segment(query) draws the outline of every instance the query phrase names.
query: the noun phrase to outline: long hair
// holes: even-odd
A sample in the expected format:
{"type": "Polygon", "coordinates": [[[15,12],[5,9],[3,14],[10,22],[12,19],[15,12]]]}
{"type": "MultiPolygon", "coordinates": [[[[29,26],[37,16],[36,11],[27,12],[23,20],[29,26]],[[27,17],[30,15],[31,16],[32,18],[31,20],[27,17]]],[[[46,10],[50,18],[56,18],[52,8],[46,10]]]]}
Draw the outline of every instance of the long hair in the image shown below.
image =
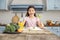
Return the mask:
{"type": "MultiPolygon", "coordinates": [[[[28,12],[30,8],[32,8],[36,11],[35,7],[31,5],[27,8],[27,12],[26,15],[28,18],[29,14],[28,12]]],[[[36,13],[34,13],[35,18],[36,17],[36,13]]]]}

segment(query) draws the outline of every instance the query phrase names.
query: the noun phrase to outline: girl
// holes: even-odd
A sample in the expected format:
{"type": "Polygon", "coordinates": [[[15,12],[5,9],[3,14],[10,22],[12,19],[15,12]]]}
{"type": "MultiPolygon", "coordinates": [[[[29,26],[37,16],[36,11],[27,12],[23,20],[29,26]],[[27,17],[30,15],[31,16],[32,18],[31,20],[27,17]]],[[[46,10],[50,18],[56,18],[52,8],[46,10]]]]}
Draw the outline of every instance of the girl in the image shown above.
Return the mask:
{"type": "Polygon", "coordinates": [[[29,6],[27,10],[27,13],[25,18],[24,21],[23,21],[26,26],[26,27],[30,28],[28,27],[37,27],[37,24],[40,28],[44,28],[44,26],[39,19],[39,18],[36,17],[35,7],[33,6],[29,6]]]}

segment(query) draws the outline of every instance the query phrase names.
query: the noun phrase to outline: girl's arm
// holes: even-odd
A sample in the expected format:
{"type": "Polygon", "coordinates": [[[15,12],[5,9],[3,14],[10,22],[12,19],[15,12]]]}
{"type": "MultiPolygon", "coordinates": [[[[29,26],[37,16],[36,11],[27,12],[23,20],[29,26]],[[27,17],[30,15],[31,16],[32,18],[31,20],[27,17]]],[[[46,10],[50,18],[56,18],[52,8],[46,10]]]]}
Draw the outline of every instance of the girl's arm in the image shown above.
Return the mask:
{"type": "Polygon", "coordinates": [[[39,20],[37,23],[40,28],[43,29],[44,27],[43,22],[42,24],[39,20]]]}

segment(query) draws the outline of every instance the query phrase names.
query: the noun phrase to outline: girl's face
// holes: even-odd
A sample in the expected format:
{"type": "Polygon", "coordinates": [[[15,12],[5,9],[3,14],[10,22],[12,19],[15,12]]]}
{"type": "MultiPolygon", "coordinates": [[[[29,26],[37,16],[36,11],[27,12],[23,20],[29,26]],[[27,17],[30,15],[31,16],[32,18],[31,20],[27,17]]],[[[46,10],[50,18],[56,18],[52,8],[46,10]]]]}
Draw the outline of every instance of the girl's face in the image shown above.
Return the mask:
{"type": "Polygon", "coordinates": [[[30,8],[28,11],[29,15],[34,15],[35,11],[35,9],[34,8],[30,8]]]}

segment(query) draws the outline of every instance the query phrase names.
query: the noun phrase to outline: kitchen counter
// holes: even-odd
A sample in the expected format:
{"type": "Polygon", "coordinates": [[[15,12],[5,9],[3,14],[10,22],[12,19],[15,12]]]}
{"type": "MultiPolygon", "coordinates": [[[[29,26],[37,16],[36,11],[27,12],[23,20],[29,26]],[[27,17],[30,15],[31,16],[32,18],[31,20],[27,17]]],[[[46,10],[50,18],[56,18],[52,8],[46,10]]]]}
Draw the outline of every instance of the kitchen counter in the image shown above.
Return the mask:
{"type": "Polygon", "coordinates": [[[44,29],[40,30],[24,30],[22,33],[18,34],[0,34],[0,40],[60,40],[60,37],[59,37],[56,35],[52,33],[51,32],[44,29]]]}
{"type": "Polygon", "coordinates": [[[60,27],[60,26],[51,26],[45,25],[45,27],[60,27]]]}

